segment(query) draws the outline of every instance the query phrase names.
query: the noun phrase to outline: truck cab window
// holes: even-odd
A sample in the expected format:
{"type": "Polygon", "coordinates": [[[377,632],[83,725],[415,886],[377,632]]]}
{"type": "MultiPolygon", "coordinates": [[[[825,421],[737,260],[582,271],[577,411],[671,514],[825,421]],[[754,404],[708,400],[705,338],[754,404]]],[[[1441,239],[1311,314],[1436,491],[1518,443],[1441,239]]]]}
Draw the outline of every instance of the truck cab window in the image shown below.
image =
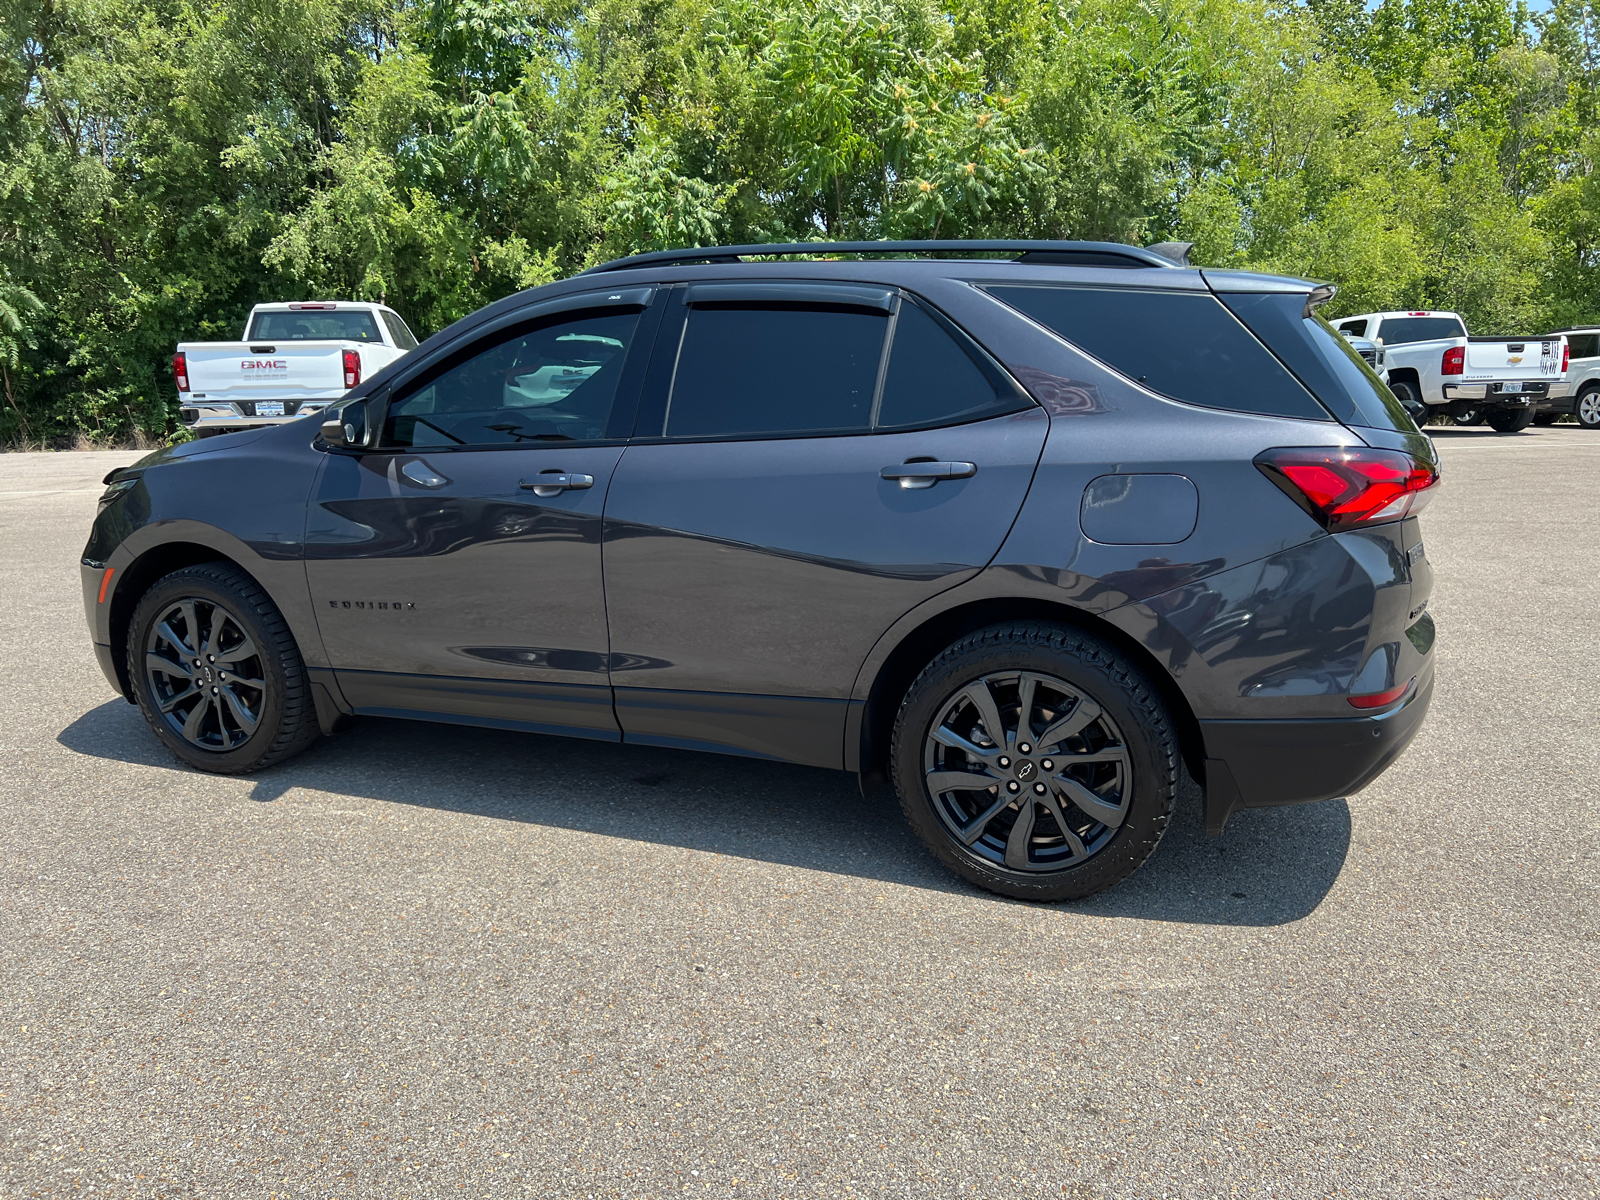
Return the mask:
{"type": "Polygon", "coordinates": [[[257,313],[247,340],[258,341],[345,340],[381,343],[382,339],[372,313],[366,310],[323,310],[268,311],[257,313]]]}

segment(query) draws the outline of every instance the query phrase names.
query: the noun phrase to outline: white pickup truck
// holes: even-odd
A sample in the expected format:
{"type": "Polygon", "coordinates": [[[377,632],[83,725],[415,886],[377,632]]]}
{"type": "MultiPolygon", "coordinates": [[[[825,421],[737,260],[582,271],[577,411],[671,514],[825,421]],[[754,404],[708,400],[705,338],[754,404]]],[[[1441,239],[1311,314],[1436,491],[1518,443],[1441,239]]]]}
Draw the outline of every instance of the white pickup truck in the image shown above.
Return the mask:
{"type": "Polygon", "coordinates": [[[1568,348],[1564,335],[1529,338],[1471,338],[1459,314],[1433,311],[1364,313],[1338,320],[1334,326],[1343,334],[1372,341],[1378,346],[1377,372],[1421,424],[1430,413],[1445,411],[1459,424],[1474,424],[1484,420],[1499,432],[1515,432],[1526,428],[1553,385],[1561,385],[1567,368],[1568,348]]]}
{"type": "Polygon", "coordinates": [[[243,342],[181,342],[172,359],[183,424],[199,437],[290,421],[320,411],[362,380],[415,347],[418,343],[398,314],[384,305],[361,302],[311,301],[255,305],[248,317],[243,342]]]}

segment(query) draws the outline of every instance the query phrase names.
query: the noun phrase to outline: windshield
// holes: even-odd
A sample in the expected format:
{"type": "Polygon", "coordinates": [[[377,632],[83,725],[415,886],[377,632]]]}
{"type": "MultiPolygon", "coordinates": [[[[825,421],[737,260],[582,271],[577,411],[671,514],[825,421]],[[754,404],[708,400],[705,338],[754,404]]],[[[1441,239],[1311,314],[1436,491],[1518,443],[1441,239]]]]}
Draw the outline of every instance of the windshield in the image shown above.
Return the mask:
{"type": "Polygon", "coordinates": [[[1461,321],[1454,317],[1394,317],[1383,319],[1378,333],[1385,345],[1392,346],[1427,341],[1468,336],[1461,321]]]}
{"type": "Polygon", "coordinates": [[[383,341],[370,310],[328,310],[313,310],[264,311],[256,314],[247,341],[345,340],[378,343],[383,341]]]}

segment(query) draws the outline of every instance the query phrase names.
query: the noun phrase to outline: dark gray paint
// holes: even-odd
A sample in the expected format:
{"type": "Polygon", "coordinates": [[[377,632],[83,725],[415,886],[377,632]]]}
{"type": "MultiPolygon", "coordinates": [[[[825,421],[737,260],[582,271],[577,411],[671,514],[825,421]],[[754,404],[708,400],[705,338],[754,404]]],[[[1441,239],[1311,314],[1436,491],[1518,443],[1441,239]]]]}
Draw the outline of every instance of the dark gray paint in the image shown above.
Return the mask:
{"type": "MultiPolygon", "coordinates": [[[[822,765],[856,765],[872,684],[894,650],[926,624],[971,604],[1018,600],[1055,605],[1131,636],[1173,680],[1205,730],[1218,811],[1358,785],[1396,754],[1426,709],[1434,628],[1425,610],[1432,577],[1415,520],[1329,537],[1251,464],[1270,446],[1387,444],[1427,454],[1415,437],[1191,407],[1154,395],[977,290],[974,283],[1029,280],[1205,290],[1202,274],[967,262],[715,264],[623,271],[605,279],[607,293],[677,282],[813,280],[910,290],[948,315],[1000,361],[1040,407],[1008,418],[932,431],[794,440],[655,443],[364,456],[317,446],[310,422],[219,438],[150,456],[135,469],[141,481],[97,519],[81,575],[97,656],[114,667],[114,611],[128,612],[132,596],[117,589],[163,548],[179,542],[241,563],[278,602],[328,703],[368,711],[728,750],[822,765]],[[913,457],[979,464],[976,475],[913,491],[880,478],[881,469],[913,457]],[[1402,716],[1357,717],[1344,697],[1417,677],[1402,716]],[[595,487],[540,499],[516,485],[546,469],[593,474],[595,487]],[[106,564],[118,568],[107,604],[95,595],[106,564]],[[1175,541],[1115,545],[1129,534],[1175,541]],[[1136,480],[1125,489],[1095,482],[1111,475],[1136,480]],[[1194,510],[1186,536],[1173,512],[1194,510]]],[[[530,301],[569,307],[599,282],[589,276],[502,301],[443,332],[352,395],[380,395],[386,382],[466,346],[479,332],[527,317],[530,301]]],[[[1288,291],[1310,285],[1273,279],[1262,286],[1288,291]]]]}
{"type": "Polygon", "coordinates": [[[1100,475],[1086,486],[1081,506],[1081,525],[1086,538],[1098,543],[1124,545],[1170,545],[1183,542],[1193,533],[1199,516],[1199,496],[1193,482],[1179,474],[1122,474],[1100,475]]]}

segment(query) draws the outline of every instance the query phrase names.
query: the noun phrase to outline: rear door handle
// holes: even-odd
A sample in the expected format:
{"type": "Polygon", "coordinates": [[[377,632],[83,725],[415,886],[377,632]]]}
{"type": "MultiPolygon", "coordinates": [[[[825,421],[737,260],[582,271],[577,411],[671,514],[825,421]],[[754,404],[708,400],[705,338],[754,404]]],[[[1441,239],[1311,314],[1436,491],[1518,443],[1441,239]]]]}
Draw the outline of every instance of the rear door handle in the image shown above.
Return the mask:
{"type": "Polygon", "coordinates": [[[543,472],[535,478],[520,481],[519,488],[533,491],[535,495],[546,498],[555,496],[566,490],[579,490],[591,488],[595,482],[593,476],[588,474],[562,472],[551,470],[543,472]]]}
{"type": "Polygon", "coordinates": [[[884,467],[880,473],[882,478],[888,480],[899,480],[901,487],[907,489],[919,489],[932,487],[940,480],[973,477],[977,469],[975,464],[968,462],[941,461],[937,462],[919,461],[884,467]]]}

